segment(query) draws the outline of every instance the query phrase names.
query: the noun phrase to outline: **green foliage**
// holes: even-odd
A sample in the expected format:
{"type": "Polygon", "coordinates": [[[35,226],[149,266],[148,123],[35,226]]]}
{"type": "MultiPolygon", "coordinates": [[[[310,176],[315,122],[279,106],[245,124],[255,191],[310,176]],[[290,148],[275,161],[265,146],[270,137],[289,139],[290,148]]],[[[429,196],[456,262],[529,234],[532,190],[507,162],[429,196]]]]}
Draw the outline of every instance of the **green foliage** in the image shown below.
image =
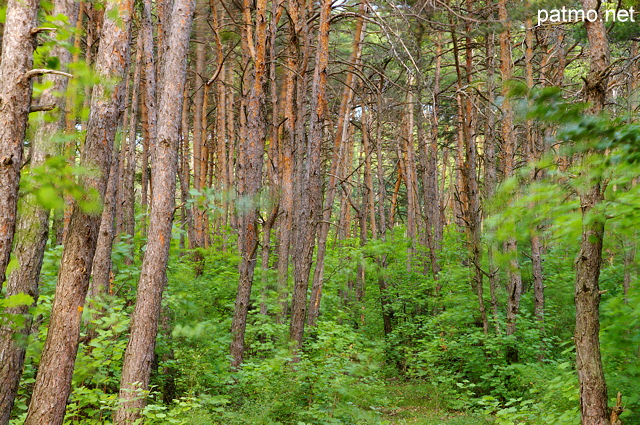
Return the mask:
{"type": "Polygon", "coordinates": [[[283,348],[264,360],[256,359],[248,361],[233,375],[234,389],[229,395],[232,409],[223,415],[219,423],[230,424],[300,424],[356,424],[381,423],[381,410],[388,402],[377,370],[381,351],[347,326],[322,321],[315,330],[313,341],[308,344],[296,363],[291,363],[292,358],[288,348],[283,348]]]}
{"type": "MultiPolygon", "coordinates": [[[[77,180],[95,175],[95,172],[82,167],[70,164],[66,158],[62,155],[49,157],[42,165],[23,171],[20,182],[21,194],[32,193],[42,208],[61,211],[65,205],[65,196],[71,196],[86,213],[99,213],[101,209],[101,203],[99,195],[96,190],[86,188],[77,180]]],[[[54,143],[64,143],[67,138],[60,138],[54,143]]]]}
{"type": "Polygon", "coordinates": [[[623,403],[626,410],[623,417],[630,423],[640,418],[640,363],[638,359],[640,347],[640,295],[637,287],[632,287],[628,295],[620,294],[610,297],[604,301],[602,306],[601,343],[606,375],[610,398],[615,399],[616,392],[620,391],[623,396],[623,403]]]}
{"type": "Polygon", "coordinates": [[[8,297],[0,298],[0,327],[10,326],[12,329],[16,330],[20,329],[24,326],[25,320],[24,316],[19,314],[13,314],[6,311],[6,310],[24,306],[28,306],[33,304],[34,300],[29,294],[19,293],[8,297]]]}

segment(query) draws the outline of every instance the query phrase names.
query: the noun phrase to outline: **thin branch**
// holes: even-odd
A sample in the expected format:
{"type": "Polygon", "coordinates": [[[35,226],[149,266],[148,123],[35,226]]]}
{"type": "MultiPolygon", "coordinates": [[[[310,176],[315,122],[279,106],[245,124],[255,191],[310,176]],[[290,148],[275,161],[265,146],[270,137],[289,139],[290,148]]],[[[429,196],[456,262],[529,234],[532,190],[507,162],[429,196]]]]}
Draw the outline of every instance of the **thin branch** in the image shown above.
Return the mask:
{"type": "Polygon", "coordinates": [[[29,111],[30,113],[44,111],[49,111],[53,110],[56,106],[56,104],[51,103],[53,104],[32,105],[30,107],[29,111]]]}
{"type": "Polygon", "coordinates": [[[28,71],[21,77],[20,81],[23,83],[36,76],[48,74],[52,74],[64,76],[69,78],[73,78],[73,75],[68,73],[56,70],[44,69],[33,69],[28,71]]]}

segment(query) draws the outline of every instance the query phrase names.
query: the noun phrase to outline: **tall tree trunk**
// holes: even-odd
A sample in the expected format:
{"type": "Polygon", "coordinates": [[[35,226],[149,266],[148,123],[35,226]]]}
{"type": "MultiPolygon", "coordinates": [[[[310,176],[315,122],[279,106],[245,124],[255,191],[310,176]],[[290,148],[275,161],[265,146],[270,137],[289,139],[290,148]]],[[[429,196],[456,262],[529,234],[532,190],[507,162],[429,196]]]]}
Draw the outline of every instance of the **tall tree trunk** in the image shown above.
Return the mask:
{"type": "Polygon", "coordinates": [[[2,56],[0,64],[0,124],[0,185],[0,282],[4,282],[6,269],[9,263],[15,229],[20,175],[23,157],[23,147],[26,128],[28,120],[32,89],[31,79],[35,74],[30,74],[33,62],[33,54],[36,44],[36,32],[32,32],[37,26],[36,18],[39,4],[39,0],[9,0],[7,4],[6,17],[2,42],[2,56]]]}
{"type": "MultiPolygon", "coordinates": [[[[542,267],[542,243],[538,227],[531,229],[531,252],[532,272],[534,292],[534,312],[541,334],[544,330],[544,287],[542,267]]],[[[525,81],[529,90],[532,90],[534,86],[534,29],[531,17],[527,16],[525,23],[525,81]]],[[[538,148],[540,135],[532,119],[525,121],[525,130],[527,159],[529,163],[533,163],[539,159],[540,149],[538,148]]],[[[537,172],[534,169],[531,176],[532,179],[536,179],[537,172]]],[[[539,354],[539,358],[542,359],[544,355],[543,350],[539,354]]],[[[531,207],[533,210],[536,206],[532,204],[531,207]]],[[[528,0],[524,5],[529,6],[528,0]]]]}
{"type": "MultiPolygon", "coordinates": [[[[49,228],[49,209],[38,205],[35,194],[23,194],[19,200],[19,212],[16,225],[16,234],[13,248],[19,267],[9,274],[4,295],[8,297],[21,293],[29,294],[36,302],[38,297],[38,284],[49,228]]],[[[52,83],[51,87],[44,91],[40,98],[41,104],[55,104],[55,111],[45,118],[45,112],[40,113],[37,130],[31,148],[31,167],[35,168],[42,165],[49,157],[61,154],[61,150],[54,138],[64,127],[64,112],[65,98],[56,93],[65,93],[69,79],[64,76],[47,76],[46,79],[52,83]]],[[[13,403],[17,392],[24,361],[26,345],[14,335],[15,329],[7,325],[0,327],[0,425],[8,424],[13,403]]],[[[76,2],[67,0],[56,0],[51,16],[66,15],[73,26],[77,10],[76,2]]],[[[26,338],[30,334],[31,322],[28,313],[29,306],[26,305],[4,311],[9,314],[25,315],[25,322],[20,332],[26,338]]],[[[71,60],[71,53],[65,48],[57,44],[51,53],[59,58],[63,70],[71,60]]]]}
{"type": "MultiPolygon", "coordinates": [[[[500,37],[500,69],[502,81],[502,92],[504,99],[502,106],[503,119],[502,124],[504,179],[510,178],[514,175],[515,165],[516,143],[514,130],[512,105],[508,97],[509,88],[507,82],[513,77],[513,66],[511,52],[511,39],[506,4],[506,0],[499,0],[498,9],[499,18],[504,27],[500,37]]],[[[511,236],[505,243],[505,250],[511,258],[509,263],[507,289],[506,335],[513,335],[516,331],[516,323],[519,310],[523,287],[518,259],[517,240],[511,236]]],[[[518,349],[509,345],[507,352],[507,358],[509,362],[518,362],[518,349]]]]}
{"type": "Polygon", "coordinates": [[[192,210],[186,204],[189,198],[190,178],[190,159],[189,118],[189,88],[188,90],[189,83],[188,79],[185,84],[185,91],[183,95],[183,99],[179,153],[179,166],[178,175],[180,186],[180,193],[181,207],[180,205],[181,217],[180,221],[182,231],[180,239],[180,247],[183,251],[186,247],[185,240],[185,232],[189,237],[190,241],[193,230],[193,223],[192,210]]]}
{"type": "Polygon", "coordinates": [[[332,159],[322,219],[318,227],[316,264],[314,270],[312,288],[307,319],[309,326],[315,326],[318,317],[322,292],[324,273],[324,260],[326,253],[326,245],[336,191],[336,176],[338,172],[342,153],[348,134],[348,128],[350,121],[349,116],[351,112],[355,74],[362,52],[362,43],[364,38],[366,26],[364,20],[365,4],[361,2],[360,15],[356,22],[356,27],[350,62],[350,68],[346,75],[345,84],[341,99],[340,108],[338,114],[337,129],[334,142],[332,159]]]}
{"type": "Polygon", "coordinates": [[[108,291],[110,285],[112,273],[112,262],[111,258],[113,243],[115,235],[116,198],[117,188],[119,181],[119,176],[117,170],[117,150],[114,149],[107,186],[104,198],[104,203],[99,232],[93,263],[87,298],[91,300],[95,300],[108,291]]]}
{"type": "Polygon", "coordinates": [[[362,107],[362,126],[361,130],[362,136],[362,147],[365,159],[364,177],[364,191],[366,196],[364,203],[364,214],[368,216],[371,230],[372,239],[377,239],[378,235],[375,211],[375,194],[373,182],[372,161],[373,151],[370,140],[370,119],[367,106],[363,104],[362,107]]]}
{"type": "Polygon", "coordinates": [[[129,110],[129,122],[124,122],[123,125],[128,131],[123,133],[122,148],[124,152],[124,162],[120,178],[122,183],[120,186],[121,192],[119,196],[121,210],[118,218],[121,222],[120,233],[131,236],[128,240],[130,255],[125,261],[129,264],[133,264],[133,236],[135,232],[135,185],[136,143],[140,93],[141,86],[140,81],[144,66],[143,63],[143,34],[139,31],[136,46],[135,68],[132,82],[132,89],[131,102],[129,110]]]}
{"type": "Polygon", "coordinates": [[[178,152],[182,111],[182,98],[175,93],[184,93],[186,78],[186,67],[189,43],[196,0],[175,0],[171,16],[171,23],[167,41],[171,48],[165,54],[162,73],[165,77],[161,85],[158,120],[157,144],[152,153],[152,159],[154,166],[152,170],[152,191],[149,236],[142,264],[135,309],[132,315],[130,337],[124,358],[119,397],[121,402],[114,416],[114,424],[124,425],[134,423],[141,415],[141,410],[146,404],[145,392],[149,387],[149,380],[154,354],[163,291],[166,285],[166,273],[171,239],[178,160],[178,152]]]}
{"type": "MultiPolygon", "coordinates": [[[[454,32],[452,36],[454,48],[454,58],[456,65],[458,94],[457,95],[457,102],[459,110],[459,124],[458,137],[462,139],[458,141],[458,150],[463,149],[457,155],[462,191],[460,195],[460,208],[466,233],[469,253],[469,260],[473,269],[472,288],[477,297],[480,320],[484,333],[488,333],[488,322],[483,294],[483,277],[481,269],[481,243],[480,239],[481,225],[481,219],[478,184],[477,179],[477,153],[476,138],[473,133],[476,117],[472,99],[472,93],[463,89],[472,84],[473,53],[469,34],[472,30],[470,24],[466,24],[465,51],[464,77],[458,57],[458,42],[454,32]]],[[[466,1],[470,12],[471,8],[470,2],[466,1]]]]}
{"type": "MultiPolygon", "coordinates": [[[[141,166],[141,201],[143,213],[147,213],[148,206],[149,170],[148,160],[151,152],[155,147],[156,143],[157,125],[156,72],[154,49],[153,29],[150,0],[145,0],[143,4],[143,10],[141,20],[141,29],[143,40],[143,62],[144,66],[143,73],[144,79],[142,112],[143,122],[143,137],[144,139],[141,166]]],[[[146,224],[147,220],[145,216],[143,230],[146,230],[146,224]]]]}
{"type": "MultiPolygon", "coordinates": [[[[484,141],[484,193],[485,201],[489,201],[494,196],[497,183],[496,138],[496,115],[493,106],[495,102],[495,32],[490,32],[486,39],[487,83],[487,97],[489,105],[486,109],[486,113],[484,141]]],[[[493,323],[496,334],[500,334],[500,327],[498,298],[497,294],[499,285],[497,272],[494,268],[493,256],[494,248],[493,244],[489,243],[487,250],[487,260],[489,271],[489,281],[491,304],[493,323]]]]}
{"type": "MultiPolygon", "coordinates": [[[[232,357],[231,367],[237,367],[243,362],[244,346],[244,336],[255,267],[257,260],[258,234],[258,196],[262,183],[263,160],[266,130],[264,111],[266,97],[263,89],[266,79],[266,57],[267,25],[266,0],[258,0],[256,4],[255,31],[255,40],[252,34],[251,5],[245,0],[243,14],[244,12],[245,25],[242,37],[245,53],[250,54],[253,62],[253,72],[251,76],[249,97],[246,109],[246,122],[242,129],[244,138],[241,150],[243,156],[238,163],[238,174],[240,178],[238,186],[238,194],[243,200],[244,206],[239,218],[239,236],[238,241],[241,258],[239,269],[239,281],[232,324],[232,340],[230,349],[232,357]]],[[[249,67],[249,57],[245,57],[245,64],[249,67]]]]}
{"type": "Polygon", "coordinates": [[[308,137],[304,175],[303,185],[306,192],[297,209],[297,226],[295,257],[295,281],[292,302],[292,307],[290,327],[290,337],[299,349],[302,344],[307,306],[307,296],[310,270],[312,261],[316,229],[322,204],[321,153],[326,104],[326,90],[328,58],[329,20],[331,9],[332,0],[323,0],[320,4],[320,13],[314,72],[313,76],[308,137]]]}
{"type": "MultiPolygon", "coordinates": [[[[443,231],[443,226],[438,183],[438,153],[439,125],[439,101],[442,60],[442,52],[441,33],[435,35],[436,53],[434,71],[434,81],[432,91],[431,111],[429,116],[431,129],[429,136],[431,140],[422,142],[423,176],[423,197],[425,205],[425,240],[429,253],[429,260],[433,277],[437,281],[440,268],[438,261],[438,254],[443,231]]],[[[437,282],[435,290],[437,296],[439,292],[441,284],[437,282]]],[[[419,124],[419,132],[423,133],[420,129],[423,124],[419,124]]]]}
{"type": "Polygon", "coordinates": [[[405,176],[405,182],[407,193],[407,228],[406,235],[409,241],[407,265],[407,269],[411,270],[413,266],[414,257],[416,253],[416,247],[418,207],[418,199],[417,194],[418,190],[417,175],[415,168],[416,163],[414,141],[415,113],[414,114],[415,104],[415,77],[411,76],[408,81],[409,85],[406,95],[405,118],[405,127],[401,149],[403,153],[405,176]]]}
{"type": "MultiPolygon", "coordinates": [[[[598,172],[598,177],[593,177],[591,185],[579,192],[583,220],[582,225],[582,238],[576,264],[575,296],[576,314],[575,340],[577,368],[580,386],[581,421],[583,425],[604,425],[609,423],[609,415],[607,391],[600,350],[599,335],[600,326],[599,317],[599,306],[600,302],[599,279],[602,257],[605,220],[601,212],[594,211],[603,200],[606,184],[598,172]]],[[[589,43],[589,51],[590,67],[585,87],[586,99],[592,104],[590,113],[597,114],[603,110],[607,93],[609,66],[609,49],[605,25],[601,15],[596,22],[584,21],[589,43]]],[[[599,7],[600,2],[596,0],[582,0],[584,11],[599,7]]],[[[588,168],[582,172],[589,173],[588,168]]]]}
{"type": "MultiPolygon", "coordinates": [[[[100,214],[85,212],[74,202],[59,273],[51,314],[50,324],[25,425],[58,424],[63,422],[66,404],[69,395],[80,330],[80,323],[96,246],[101,218],[100,214]]],[[[131,17],[134,3],[130,0],[111,1],[106,5],[105,18],[96,68],[98,74],[103,78],[115,79],[120,82],[109,92],[103,84],[94,85],[86,138],[80,162],[82,166],[97,170],[98,175],[82,177],[83,187],[95,190],[103,201],[109,175],[112,150],[117,124],[122,113],[124,92],[123,82],[129,59],[129,48],[131,17]],[[117,21],[112,17],[117,13],[117,21]]]]}
{"type": "Polygon", "coordinates": [[[280,205],[281,216],[279,221],[278,238],[279,242],[278,251],[278,291],[281,309],[280,321],[284,322],[286,315],[286,307],[288,287],[290,249],[292,242],[292,232],[294,204],[294,165],[293,150],[296,143],[296,124],[298,117],[296,113],[296,71],[299,64],[298,59],[299,54],[297,42],[296,29],[291,26],[290,30],[288,51],[284,85],[285,94],[284,111],[284,133],[280,147],[281,182],[280,205]]]}
{"type": "MultiPolygon", "coordinates": [[[[201,2],[197,7],[194,32],[197,39],[195,65],[194,88],[193,139],[193,184],[196,191],[203,192],[203,179],[206,174],[206,150],[205,145],[206,133],[202,123],[202,117],[205,110],[204,106],[205,100],[205,84],[206,46],[204,39],[207,18],[206,7],[206,2],[201,2]]],[[[203,248],[205,244],[205,231],[204,226],[205,212],[200,202],[194,202],[192,207],[193,227],[189,242],[190,248],[203,248]]],[[[196,254],[199,260],[202,255],[196,254]]]]}

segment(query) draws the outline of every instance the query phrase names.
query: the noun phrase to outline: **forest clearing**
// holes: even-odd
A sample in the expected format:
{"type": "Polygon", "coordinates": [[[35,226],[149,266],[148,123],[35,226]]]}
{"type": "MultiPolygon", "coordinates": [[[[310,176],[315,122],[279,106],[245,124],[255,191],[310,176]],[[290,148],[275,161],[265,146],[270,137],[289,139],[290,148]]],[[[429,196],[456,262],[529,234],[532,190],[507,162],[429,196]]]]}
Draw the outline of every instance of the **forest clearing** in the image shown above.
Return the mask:
{"type": "Polygon", "coordinates": [[[0,425],[184,424],[318,425],[322,424],[453,425],[640,425],[640,295],[637,252],[640,227],[640,3],[633,0],[315,0],[2,0],[0,24],[0,425]]]}

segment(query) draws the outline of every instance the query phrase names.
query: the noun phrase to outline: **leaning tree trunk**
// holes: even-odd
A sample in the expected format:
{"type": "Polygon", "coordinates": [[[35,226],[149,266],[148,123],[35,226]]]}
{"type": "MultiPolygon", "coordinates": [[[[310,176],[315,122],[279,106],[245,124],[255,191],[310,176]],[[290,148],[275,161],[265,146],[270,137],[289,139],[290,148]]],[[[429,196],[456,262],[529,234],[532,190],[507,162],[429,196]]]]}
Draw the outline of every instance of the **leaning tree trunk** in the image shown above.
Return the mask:
{"type": "MultiPolygon", "coordinates": [[[[9,274],[5,294],[6,298],[22,292],[28,294],[37,300],[39,276],[48,235],[50,209],[38,205],[34,194],[24,194],[19,201],[19,213],[16,226],[16,233],[13,250],[20,267],[9,274]]],[[[66,92],[68,80],[67,76],[51,76],[46,78],[53,83],[40,97],[40,104],[54,104],[56,109],[46,120],[43,115],[38,123],[38,127],[31,148],[31,168],[39,167],[51,156],[61,154],[53,136],[64,127],[64,97],[57,94],[66,92]]],[[[0,425],[4,425],[8,423],[12,406],[17,392],[23,365],[26,347],[14,337],[15,330],[8,326],[0,328],[0,425]]],[[[77,3],[69,0],[59,0],[54,3],[53,16],[62,14],[68,17],[70,23],[74,23],[77,12],[77,3]]],[[[57,56],[64,67],[71,61],[71,53],[65,48],[57,44],[51,54],[57,56]]],[[[27,315],[29,306],[25,305],[4,312],[11,314],[27,315]]],[[[26,320],[21,332],[26,337],[29,333],[31,326],[31,320],[26,320]]]]}
{"type": "MultiPolygon", "coordinates": [[[[594,177],[591,186],[579,192],[583,219],[582,228],[582,239],[576,266],[575,297],[576,313],[576,324],[574,337],[576,345],[576,361],[580,387],[581,419],[583,425],[602,425],[609,424],[607,390],[601,356],[599,340],[599,306],[600,302],[599,279],[602,257],[605,220],[601,213],[596,211],[604,199],[606,184],[598,172],[598,177],[594,177]]],[[[601,112],[604,107],[607,91],[609,60],[609,50],[605,26],[601,17],[595,22],[584,21],[589,43],[590,68],[585,89],[587,99],[591,104],[590,112],[595,114],[601,112]]],[[[582,0],[583,9],[587,10],[597,8],[600,2],[595,0],[582,0]]]]}
{"type": "Polygon", "coordinates": [[[186,68],[189,40],[195,7],[195,0],[176,0],[173,7],[171,26],[167,41],[172,48],[166,51],[162,64],[164,79],[160,96],[157,135],[157,144],[152,151],[152,189],[149,236],[141,270],[135,309],[132,315],[131,332],[124,359],[119,397],[121,402],[114,418],[114,424],[132,424],[141,417],[141,410],[146,403],[145,394],[149,387],[149,381],[154,354],[163,289],[166,284],[166,271],[170,246],[176,184],[176,175],[178,168],[178,144],[182,111],[182,98],[175,93],[183,93],[186,80],[186,68]]]}
{"type": "MultiPolygon", "coordinates": [[[[74,203],[62,257],[51,315],[50,324],[25,425],[59,424],[63,422],[66,404],[71,388],[71,382],[80,332],[80,323],[96,246],[101,218],[100,214],[84,211],[78,204],[74,203]]],[[[104,26],[96,66],[98,74],[104,78],[120,80],[113,89],[109,90],[102,84],[94,85],[86,138],[80,162],[82,166],[96,170],[96,174],[83,177],[81,183],[88,189],[96,190],[102,202],[110,170],[111,156],[116,129],[123,107],[124,86],[123,82],[129,59],[130,27],[133,1],[129,0],[110,1],[106,6],[104,26]],[[118,20],[112,18],[115,13],[118,20]]]]}
{"type": "Polygon", "coordinates": [[[0,282],[4,282],[6,269],[9,262],[15,227],[20,174],[22,163],[24,139],[31,101],[31,70],[33,63],[33,54],[36,43],[35,36],[38,32],[32,32],[37,26],[36,20],[39,0],[10,0],[7,5],[2,45],[2,58],[0,64],[0,124],[0,185],[0,282]]]}

